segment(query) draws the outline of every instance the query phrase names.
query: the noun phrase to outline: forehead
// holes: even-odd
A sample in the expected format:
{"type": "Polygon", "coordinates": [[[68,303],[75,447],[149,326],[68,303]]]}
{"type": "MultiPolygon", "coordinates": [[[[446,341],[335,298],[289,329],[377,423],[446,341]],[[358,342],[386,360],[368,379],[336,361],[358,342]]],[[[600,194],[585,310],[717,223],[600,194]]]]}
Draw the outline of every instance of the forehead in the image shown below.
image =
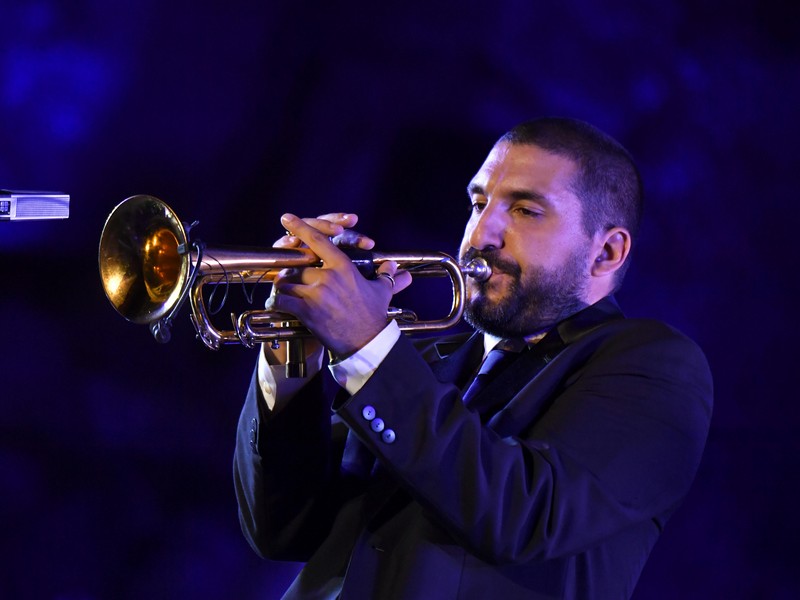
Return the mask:
{"type": "Polygon", "coordinates": [[[470,182],[470,191],[478,191],[488,196],[501,197],[525,193],[551,200],[571,203],[577,200],[571,187],[572,181],[578,170],[576,163],[569,158],[552,153],[534,145],[500,142],[493,147],[482,166],[470,182]]]}

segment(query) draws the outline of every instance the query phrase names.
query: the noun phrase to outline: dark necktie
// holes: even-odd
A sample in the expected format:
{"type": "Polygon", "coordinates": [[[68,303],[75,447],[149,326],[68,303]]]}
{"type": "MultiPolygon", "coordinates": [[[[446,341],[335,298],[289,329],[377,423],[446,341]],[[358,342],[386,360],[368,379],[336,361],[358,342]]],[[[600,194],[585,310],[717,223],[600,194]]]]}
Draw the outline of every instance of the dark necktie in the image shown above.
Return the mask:
{"type": "MultiPolygon", "coordinates": [[[[519,355],[519,351],[497,347],[488,353],[483,361],[477,374],[463,395],[463,401],[465,405],[469,406],[471,401],[507,366],[519,355]]],[[[503,346],[501,342],[498,346],[503,346]]]]}

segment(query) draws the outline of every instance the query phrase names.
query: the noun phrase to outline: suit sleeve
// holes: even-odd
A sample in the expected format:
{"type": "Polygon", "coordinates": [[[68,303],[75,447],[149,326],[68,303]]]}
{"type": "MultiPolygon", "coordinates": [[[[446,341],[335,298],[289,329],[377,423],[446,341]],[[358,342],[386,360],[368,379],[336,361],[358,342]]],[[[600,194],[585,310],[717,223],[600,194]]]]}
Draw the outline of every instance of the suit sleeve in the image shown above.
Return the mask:
{"type": "Polygon", "coordinates": [[[317,374],[280,412],[274,414],[267,411],[254,373],[239,421],[234,459],[234,482],[242,530],[251,547],[262,557],[299,561],[307,560],[328,532],[341,502],[346,500],[346,485],[338,474],[337,462],[340,455],[338,437],[332,431],[329,396],[323,391],[321,374],[317,374]]]}
{"type": "Polygon", "coordinates": [[[626,321],[625,328],[597,343],[590,355],[566,369],[556,384],[543,391],[541,381],[573,358],[567,348],[541,374],[522,389],[514,400],[517,405],[528,403],[546,406],[534,416],[515,424],[514,434],[500,434],[463,407],[457,388],[438,381],[407,340],[402,338],[365,386],[338,409],[338,414],[416,499],[468,549],[485,560],[499,564],[567,556],[582,551],[627,528],[650,520],[660,527],[687,492],[698,465],[707,434],[711,410],[711,381],[705,357],[692,341],[658,323],[626,321]],[[376,432],[368,416],[382,419],[383,431],[376,432]]]}

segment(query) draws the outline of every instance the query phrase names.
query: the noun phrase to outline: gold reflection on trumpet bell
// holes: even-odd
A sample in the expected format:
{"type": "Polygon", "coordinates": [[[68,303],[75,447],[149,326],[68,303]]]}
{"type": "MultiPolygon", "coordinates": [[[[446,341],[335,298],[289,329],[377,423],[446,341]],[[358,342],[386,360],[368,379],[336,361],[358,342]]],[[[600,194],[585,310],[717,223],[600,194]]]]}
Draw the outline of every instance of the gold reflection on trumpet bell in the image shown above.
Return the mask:
{"type": "Polygon", "coordinates": [[[179,283],[181,272],[182,258],[178,251],[179,243],[174,233],[165,227],[161,227],[147,238],[144,244],[142,262],[142,272],[148,296],[152,302],[161,303],[166,301],[179,283]]]}

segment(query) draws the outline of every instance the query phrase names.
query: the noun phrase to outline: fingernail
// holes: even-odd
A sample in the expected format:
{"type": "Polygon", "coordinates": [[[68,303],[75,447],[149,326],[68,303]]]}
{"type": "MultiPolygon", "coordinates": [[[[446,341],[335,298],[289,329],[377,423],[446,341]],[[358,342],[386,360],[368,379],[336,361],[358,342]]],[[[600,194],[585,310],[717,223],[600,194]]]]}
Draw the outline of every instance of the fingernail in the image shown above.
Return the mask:
{"type": "Polygon", "coordinates": [[[289,213],[285,214],[281,217],[281,221],[284,225],[295,222],[298,218],[293,215],[289,213]]]}

